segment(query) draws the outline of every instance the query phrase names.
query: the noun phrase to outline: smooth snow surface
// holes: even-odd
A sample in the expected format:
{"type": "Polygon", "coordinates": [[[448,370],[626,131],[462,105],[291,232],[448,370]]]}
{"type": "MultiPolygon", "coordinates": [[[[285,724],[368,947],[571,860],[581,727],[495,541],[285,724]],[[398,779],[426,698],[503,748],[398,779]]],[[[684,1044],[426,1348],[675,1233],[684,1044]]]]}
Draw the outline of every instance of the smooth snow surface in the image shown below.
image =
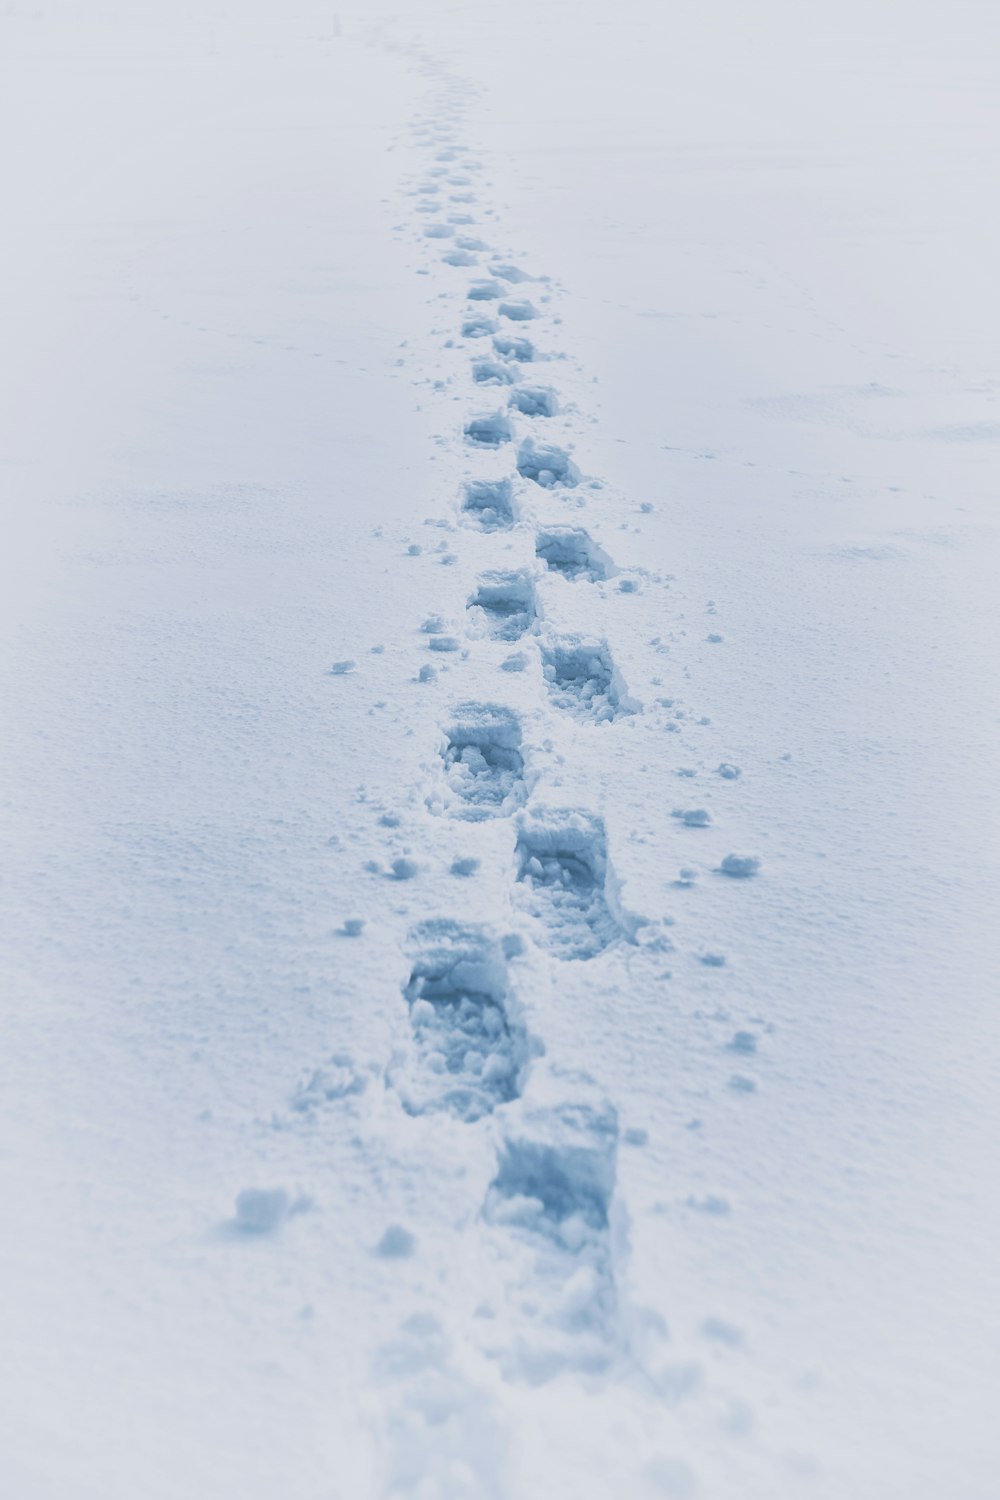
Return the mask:
{"type": "Polygon", "coordinates": [[[191,4],[11,0],[0,18],[0,111],[5,142],[2,650],[4,866],[0,1137],[0,1495],[45,1500],[996,1500],[1000,1374],[997,668],[999,12],[985,2],[613,0],[191,4]]]}

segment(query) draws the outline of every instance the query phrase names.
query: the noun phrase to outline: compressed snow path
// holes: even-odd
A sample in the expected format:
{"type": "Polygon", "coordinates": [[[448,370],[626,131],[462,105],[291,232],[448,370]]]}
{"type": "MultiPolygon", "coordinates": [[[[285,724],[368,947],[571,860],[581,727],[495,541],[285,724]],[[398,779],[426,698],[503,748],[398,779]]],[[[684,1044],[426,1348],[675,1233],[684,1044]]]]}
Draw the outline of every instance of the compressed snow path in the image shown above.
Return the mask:
{"type": "Polygon", "coordinates": [[[720,1500],[994,1500],[1000,1295],[995,1198],[997,1013],[989,980],[997,878],[996,411],[995,14],[970,0],[950,8],[659,3],[276,6],[98,4],[6,8],[0,66],[7,138],[22,143],[7,184],[2,652],[5,856],[2,975],[0,1491],[30,1500],[523,1500],[527,1496],[720,1500]]]}

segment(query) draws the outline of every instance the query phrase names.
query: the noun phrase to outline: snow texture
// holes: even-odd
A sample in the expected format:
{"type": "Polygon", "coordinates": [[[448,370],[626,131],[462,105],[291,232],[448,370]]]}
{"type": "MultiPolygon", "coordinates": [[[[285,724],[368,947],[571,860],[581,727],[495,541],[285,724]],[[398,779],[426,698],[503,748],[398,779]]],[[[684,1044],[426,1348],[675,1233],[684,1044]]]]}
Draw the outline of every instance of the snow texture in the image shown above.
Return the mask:
{"type": "Polygon", "coordinates": [[[818,1500],[996,1500],[998,1273],[995,903],[998,869],[997,448],[997,6],[660,0],[424,4],[11,0],[0,17],[0,90],[12,153],[5,179],[0,688],[4,700],[0,1192],[10,1220],[1,1239],[0,1493],[24,1500],[818,1500]]]}

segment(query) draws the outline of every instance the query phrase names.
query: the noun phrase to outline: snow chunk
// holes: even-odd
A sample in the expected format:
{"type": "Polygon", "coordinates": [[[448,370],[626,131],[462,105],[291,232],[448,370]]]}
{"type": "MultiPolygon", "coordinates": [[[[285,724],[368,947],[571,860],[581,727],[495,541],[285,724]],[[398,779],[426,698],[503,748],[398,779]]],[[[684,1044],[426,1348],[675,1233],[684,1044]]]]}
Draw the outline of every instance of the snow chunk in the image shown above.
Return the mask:
{"type": "Polygon", "coordinates": [[[285,1188],[246,1188],[239,1193],[235,1201],[235,1224],[240,1231],[249,1234],[266,1234],[275,1230],[287,1219],[292,1207],[292,1200],[285,1188]]]}
{"type": "Polygon", "coordinates": [[[416,1247],[416,1240],[412,1233],[398,1225],[390,1225],[385,1231],[375,1248],[374,1252],[379,1258],[394,1259],[403,1259],[412,1256],[416,1247]]]}

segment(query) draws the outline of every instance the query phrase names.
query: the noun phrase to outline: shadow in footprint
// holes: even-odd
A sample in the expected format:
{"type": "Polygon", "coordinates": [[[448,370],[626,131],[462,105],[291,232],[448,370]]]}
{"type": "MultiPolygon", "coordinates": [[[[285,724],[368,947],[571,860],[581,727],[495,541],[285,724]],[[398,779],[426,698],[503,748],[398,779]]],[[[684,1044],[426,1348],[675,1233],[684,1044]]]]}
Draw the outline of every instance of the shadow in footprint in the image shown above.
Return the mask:
{"type": "Polygon", "coordinates": [[[571,581],[603,581],[614,575],[616,571],[609,555],[595,543],[584,529],[565,526],[553,526],[539,530],[536,536],[536,554],[546,565],[549,570],[571,581]]]}
{"type": "Polygon", "coordinates": [[[498,310],[501,315],[512,321],[519,322],[531,321],[539,316],[538,311],[529,300],[509,300],[500,302],[498,310]]]}
{"type": "Polygon", "coordinates": [[[477,447],[497,448],[510,441],[513,435],[509,420],[501,410],[493,413],[476,415],[469,419],[464,426],[464,434],[467,441],[477,447]]]}
{"type": "Polygon", "coordinates": [[[566,1368],[595,1372],[608,1368],[620,1346],[619,1301],[614,1272],[610,1220],[616,1183],[619,1128],[617,1113],[586,1074],[564,1074],[555,1079],[556,1099],[528,1109],[524,1101],[512,1104],[503,1121],[497,1171],[485,1197],[484,1218],[497,1229],[506,1229],[525,1253],[522,1275],[531,1288],[532,1322],[525,1327],[512,1357],[520,1375],[536,1385],[566,1368]]]}
{"type": "Polygon", "coordinates": [[[462,492],[461,509],[465,519],[484,531],[508,530],[514,525],[515,517],[512,483],[506,479],[492,481],[482,480],[472,480],[465,482],[462,492]]]}
{"type": "Polygon", "coordinates": [[[552,417],[558,413],[558,404],[556,394],[550,387],[538,386],[520,386],[510,394],[509,405],[524,415],[531,417],[552,417]]]}
{"type": "Polygon", "coordinates": [[[470,702],[458,705],[447,733],[442,756],[447,795],[444,803],[453,815],[468,821],[481,821],[510,814],[525,802],[526,795],[520,719],[513,711],[500,705],[470,702]]]}
{"type": "Polygon", "coordinates": [[[473,363],[472,374],[474,382],[481,385],[511,385],[517,380],[517,372],[503,361],[478,360],[473,363]]]}
{"type": "Polygon", "coordinates": [[[512,1016],[505,959],[501,945],[482,928],[439,918],[425,921],[411,931],[410,944],[413,960],[410,975],[403,991],[409,1010],[411,1040],[404,1056],[394,1059],[388,1074],[408,1114],[417,1115],[444,1110],[466,1123],[473,1123],[519,1095],[528,1056],[527,1036],[523,1026],[512,1016]]]}
{"type": "Polygon", "coordinates": [[[496,352],[506,358],[510,358],[522,363],[532,362],[535,358],[535,350],[531,340],[525,337],[521,337],[504,334],[497,334],[493,339],[493,346],[496,352]]]}
{"type": "Polygon", "coordinates": [[[521,476],[545,488],[560,486],[571,488],[576,487],[580,480],[580,472],[565,450],[555,445],[535,443],[533,439],[527,437],[520,445],[517,458],[517,469],[521,476]]]}
{"type": "Polygon", "coordinates": [[[465,318],[461,327],[462,336],[466,338],[476,338],[488,336],[494,333],[497,325],[494,320],[488,317],[475,315],[465,318]]]}
{"type": "Polygon", "coordinates": [[[624,935],[608,904],[606,893],[609,872],[604,825],[600,819],[580,811],[548,812],[542,810],[521,819],[515,851],[516,871],[515,899],[540,924],[543,944],[559,959],[591,959],[624,935]]]}
{"type": "Polygon", "coordinates": [[[500,571],[484,573],[480,578],[475,592],[470,596],[467,606],[470,612],[478,612],[479,622],[492,638],[505,641],[517,641],[534,623],[536,615],[534,584],[532,577],[526,570],[504,572],[500,571]]]}
{"type": "Polygon", "coordinates": [[[554,705],[578,718],[597,723],[606,723],[635,711],[637,705],[627,695],[606,643],[586,640],[578,636],[569,636],[548,643],[542,650],[543,673],[554,705]]]}

